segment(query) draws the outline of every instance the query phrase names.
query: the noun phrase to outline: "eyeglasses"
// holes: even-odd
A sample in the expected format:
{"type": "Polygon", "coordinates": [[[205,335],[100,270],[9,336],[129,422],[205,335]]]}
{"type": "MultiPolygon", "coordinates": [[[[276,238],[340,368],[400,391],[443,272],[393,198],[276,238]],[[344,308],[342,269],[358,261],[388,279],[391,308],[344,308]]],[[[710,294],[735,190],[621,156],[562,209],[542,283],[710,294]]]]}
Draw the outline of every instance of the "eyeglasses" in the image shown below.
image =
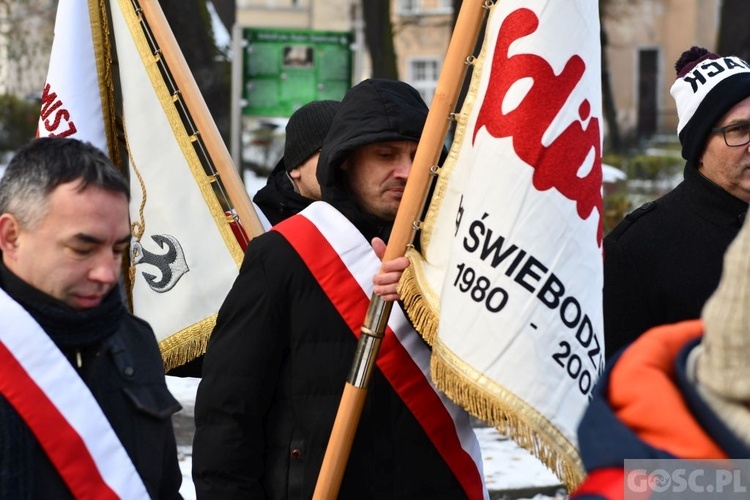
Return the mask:
{"type": "Polygon", "coordinates": [[[740,122],[725,126],[711,129],[712,132],[717,133],[722,133],[726,145],[732,147],[744,146],[750,143],[750,122],[740,122]]]}

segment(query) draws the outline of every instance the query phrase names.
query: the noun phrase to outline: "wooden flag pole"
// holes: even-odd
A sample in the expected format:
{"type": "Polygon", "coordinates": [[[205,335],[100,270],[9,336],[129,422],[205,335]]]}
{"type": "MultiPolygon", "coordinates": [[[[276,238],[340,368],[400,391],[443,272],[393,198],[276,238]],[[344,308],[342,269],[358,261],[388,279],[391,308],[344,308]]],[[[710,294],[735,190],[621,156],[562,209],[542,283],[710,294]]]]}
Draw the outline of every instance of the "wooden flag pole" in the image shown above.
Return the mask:
{"type": "Polygon", "coordinates": [[[218,173],[222,183],[247,235],[251,238],[265,232],[257,215],[243,183],[214,121],[160,6],[157,0],[139,0],[140,8],[176,84],[218,173]]]}
{"type": "MultiPolygon", "coordinates": [[[[437,164],[450,123],[450,116],[455,109],[466,71],[466,60],[473,52],[483,21],[487,2],[483,0],[463,0],[427,118],[383,260],[387,261],[404,255],[415,234],[415,223],[421,215],[429,189],[432,166],[437,164]]],[[[354,361],[345,386],[313,496],[314,500],[333,500],[337,497],[364,403],[378,351],[391,312],[392,304],[373,294],[361,332],[354,361]]]]}

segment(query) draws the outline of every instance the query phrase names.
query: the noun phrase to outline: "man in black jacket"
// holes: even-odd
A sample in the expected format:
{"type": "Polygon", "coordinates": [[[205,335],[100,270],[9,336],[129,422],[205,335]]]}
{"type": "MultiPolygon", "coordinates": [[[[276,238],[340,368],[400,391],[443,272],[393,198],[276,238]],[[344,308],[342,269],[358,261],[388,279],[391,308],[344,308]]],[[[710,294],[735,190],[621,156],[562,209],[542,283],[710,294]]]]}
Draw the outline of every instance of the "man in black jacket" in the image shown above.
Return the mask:
{"type": "MultiPolygon", "coordinates": [[[[261,220],[265,230],[278,223],[298,213],[312,203],[321,199],[320,187],[316,174],[320,150],[340,102],[332,100],[323,100],[309,102],[293,113],[286,127],[286,134],[284,155],[273,170],[264,187],[259,190],[253,198],[253,202],[260,210],[261,220]]],[[[169,371],[167,375],[182,377],[201,377],[204,356],[201,355],[188,362],[169,371]]]]}
{"type": "Polygon", "coordinates": [[[253,202],[259,207],[272,226],[297,213],[313,202],[321,199],[320,187],[316,175],[320,150],[340,102],[331,100],[321,100],[308,103],[301,107],[292,114],[286,126],[286,132],[284,154],[270,175],[265,186],[259,190],[253,198],[253,202]]]}
{"type": "Polygon", "coordinates": [[[181,407],[167,390],[162,359],[151,327],[126,311],[117,285],[123,257],[130,241],[128,183],[99,149],[74,139],[44,138],[34,140],[13,157],[0,183],[0,366],[0,499],[64,498],[178,498],[181,481],[171,417],[181,407]]]}
{"type": "Polygon", "coordinates": [[[611,356],[651,327],[699,317],[704,304],[719,283],[724,252],[740,230],[750,199],[750,70],[747,63],[736,57],[721,57],[697,46],[683,53],[676,64],[677,78],[671,89],[679,116],[678,133],[686,163],[683,182],[659,200],[645,204],[630,214],[604,240],[604,332],[607,357],[611,356]]]}
{"type": "MultiPolygon", "coordinates": [[[[379,247],[388,239],[427,114],[427,108],[416,90],[403,82],[375,79],[362,81],[345,95],[321,151],[318,173],[324,203],[316,203],[251,241],[238,277],[221,309],[204,359],[203,376],[196,399],[193,475],[199,499],[267,498],[311,499],[348,372],[353,362],[359,332],[380,261],[368,243],[374,239],[379,247]]],[[[429,381],[428,348],[394,304],[389,330],[383,342],[340,489],[340,498],[428,499],[486,498],[478,446],[466,414],[446,400],[429,381]]],[[[400,262],[393,271],[404,269],[403,257],[382,265],[400,262]]]]}

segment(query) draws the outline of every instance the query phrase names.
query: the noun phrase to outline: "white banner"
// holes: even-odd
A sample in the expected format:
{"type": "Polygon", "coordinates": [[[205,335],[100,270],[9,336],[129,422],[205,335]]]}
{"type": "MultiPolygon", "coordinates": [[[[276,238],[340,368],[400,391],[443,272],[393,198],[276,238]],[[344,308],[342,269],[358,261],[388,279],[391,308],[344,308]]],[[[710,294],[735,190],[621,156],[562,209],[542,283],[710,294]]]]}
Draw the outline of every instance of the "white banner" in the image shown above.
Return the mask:
{"type": "Polygon", "coordinates": [[[54,92],[65,107],[59,106],[76,126],[72,134],[57,133],[64,125],[48,130],[52,114],[46,117],[43,103],[39,135],[65,135],[89,141],[108,152],[117,164],[121,155],[130,162],[120,167],[128,169],[131,189],[130,217],[133,236],[129,280],[133,313],[149,322],[156,333],[167,368],[178,366],[203,353],[219,308],[236,277],[243,254],[213,187],[214,180],[205,170],[193,144],[196,139],[187,132],[159,66],[160,61],[153,53],[132,1],[111,0],[107,3],[112,23],[109,27],[101,21],[100,2],[95,0],[60,0],[47,94],[54,92]],[[121,90],[122,110],[114,107],[114,88],[121,90]],[[102,141],[108,128],[117,131],[117,140],[102,141]],[[105,79],[119,77],[117,86],[105,79]],[[111,46],[116,47],[116,55],[109,52],[111,46]],[[63,92],[69,88],[77,89],[75,93],[63,92]],[[115,113],[122,125],[116,126],[115,113]]]}
{"type": "Polygon", "coordinates": [[[102,99],[107,100],[106,94],[101,93],[100,75],[103,75],[102,59],[97,60],[94,44],[93,31],[102,29],[96,12],[90,13],[89,1],[85,0],[60,0],[56,16],[55,28],[47,79],[42,90],[42,98],[38,132],[38,136],[74,137],[89,142],[108,153],[108,142],[105,130],[105,119],[103,113],[102,99]]]}
{"type": "MultiPolygon", "coordinates": [[[[576,429],[603,364],[602,307],[601,86],[598,5],[590,1],[505,0],[493,6],[482,51],[476,67],[451,151],[439,179],[422,231],[423,255],[411,252],[413,273],[423,302],[420,306],[424,335],[434,344],[432,366],[437,385],[479,417],[498,426],[547,463],[570,487],[582,479],[582,467],[577,452],[576,429]],[[430,335],[425,312],[440,318],[430,335]]],[[[403,285],[405,296],[409,296],[408,278],[403,285]]]]}

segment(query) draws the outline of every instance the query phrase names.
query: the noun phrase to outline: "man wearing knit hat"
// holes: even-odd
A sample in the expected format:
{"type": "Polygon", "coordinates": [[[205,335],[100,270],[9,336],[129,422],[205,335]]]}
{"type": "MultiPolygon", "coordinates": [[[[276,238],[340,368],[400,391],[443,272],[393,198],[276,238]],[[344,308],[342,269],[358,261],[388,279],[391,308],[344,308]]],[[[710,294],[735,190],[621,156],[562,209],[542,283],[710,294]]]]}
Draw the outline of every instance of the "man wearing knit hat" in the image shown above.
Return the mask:
{"type": "Polygon", "coordinates": [[[252,200],[261,210],[272,226],[297,213],[313,202],[321,198],[320,188],[316,175],[319,154],[340,102],[331,100],[321,100],[305,104],[292,114],[287,124],[284,154],[270,175],[265,186],[258,191],[252,200]]]}
{"type": "MultiPolygon", "coordinates": [[[[196,396],[193,474],[198,499],[281,498],[312,498],[347,376],[354,361],[359,336],[372,293],[388,299],[373,281],[380,268],[387,274],[403,272],[409,260],[403,257],[380,263],[379,252],[393,225],[428,111],[417,90],[404,82],[371,78],[352,87],[344,97],[324,142],[317,171],[323,199],[250,241],[238,278],[221,308],[205,354],[202,380],[196,396]]],[[[429,348],[409,323],[399,305],[394,304],[370,384],[337,498],[410,499],[488,498],[481,471],[481,454],[467,414],[435,389],[429,376],[429,348]]]]}
{"type": "Polygon", "coordinates": [[[604,240],[604,331],[607,358],[651,327],[699,317],[702,306],[718,285],[722,266],[722,256],[742,225],[750,200],[750,66],[738,57],[723,57],[694,46],[683,54],[676,64],[677,78],[671,89],[678,111],[678,134],[686,163],[683,182],[660,199],[645,204],[626,217],[604,240]]]}
{"type": "MultiPolygon", "coordinates": [[[[252,201],[260,209],[261,221],[266,231],[274,225],[298,213],[315,201],[320,200],[321,195],[316,173],[320,150],[340,102],[332,100],[322,100],[307,103],[294,112],[287,123],[284,154],[275,167],[268,179],[266,185],[257,192],[252,201]]],[[[204,356],[201,355],[188,362],[169,371],[167,375],[182,377],[201,377],[204,356]]]]}
{"type": "MultiPolygon", "coordinates": [[[[717,489],[693,490],[667,480],[659,483],[647,482],[643,472],[623,462],[627,459],[747,459],[750,455],[750,273],[750,221],[746,220],[735,240],[730,244],[723,261],[724,267],[719,285],[702,310],[701,318],[652,328],[612,360],[594,391],[593,400],[579,426],[578,434],[582,458],[589,476],[573,497],[577,500],[621,497],[639,487],[642,495],[631,498],[649,498],[647,487],[652,486],[668,498],[676,498],[680,490],[685,498],[747,498],[747,476],[743,475],[743,484],[723,485],[724,496],[713,481],[718,475],[706,469],[708,464],[694,461],[679,465],[688,471],[705,472],[698,486],[717,489]]],[[[718,468],[731,470],[739,466],[723,460],[718,468]]]]}

